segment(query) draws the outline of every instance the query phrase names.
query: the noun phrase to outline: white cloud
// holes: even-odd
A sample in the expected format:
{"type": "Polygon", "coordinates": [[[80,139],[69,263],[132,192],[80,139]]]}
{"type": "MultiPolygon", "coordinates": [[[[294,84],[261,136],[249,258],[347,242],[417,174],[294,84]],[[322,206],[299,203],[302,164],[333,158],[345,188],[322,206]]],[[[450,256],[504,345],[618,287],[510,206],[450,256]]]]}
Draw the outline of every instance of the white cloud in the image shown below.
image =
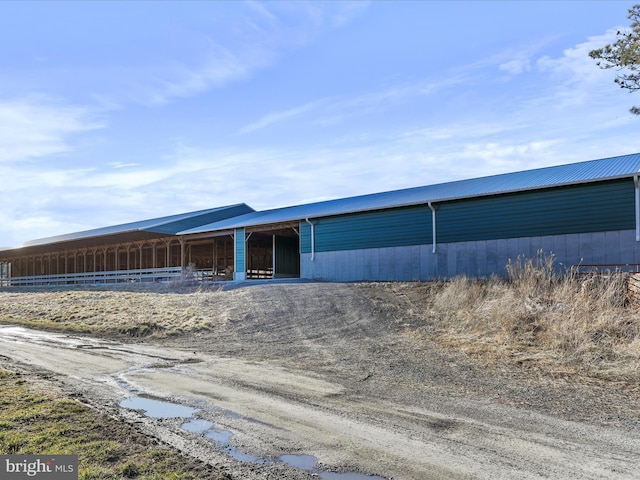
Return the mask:
{"type": "Polygon", "coordinates": [[[528,57],[521,56],[517,58],[499,65],[499,69],[507,72],[512,75],[517,75],[531,70],[531,63],[528,57]]]}
{"type": "Polygon", "coordinates": [[[241,133],[249,133],[269,126],[278,123],[289,120],[301,115],[312,111],[327,103],[327,99],[320,99],[286,110],[278,111],[269,113],[263,116],[256,121],[243,127],[238,131],[241,133]]]}
{"type": "Polygon", "coordinates": [[[552,58],[548,56],[541,57],[536,63],[536,67],[542,72],[550,75],[562,85],[580,89],[593,88],[597,85],[602,85],[608,81],[612,81],[613,77],[612,72],[598,68],[595,61],[589,57],[589,52],[594,49],[600,48],[609,43],[615,41],[617,29],[611,29],[602,35],[588,37],[587,41],[570,48],[564,50],[562,56],[558,58],[552,58]]]}
{"type": "Polygon", "coordinates": [[[278,20],[277,16],[270,12],[266,5],[257,1],[252,0],[245,3],[249,8],[257,13],[261,18],[266,20],[270,24],[275,24],[278,20]]]}
{"type": "Polygon", "coordinates": [[[436,81],[422,80],[411,83],[405,83],[353,96],[339,95],[317,99],[287,109],[270,112],[264,115],[257,120],[240,128],[239,133],[248,133],[277,124],[293,120],[298,121],[298,117],[306,115],[308,124],[327,126],[340,124],[353,117],[382,113],[391,108],[408,103],[422,97],[428,97],[447,90],[452,90],[469,80],[467,76],[453,74],[443,81],[436,81]]]}
{"type": "Polygon", "coordinates": [[[341,2],[318,4],[314,2],[268,3],[246,2],[238,5],[240,11],[228,18],[228,24],[217,30],[214,25],[211,31],[193,32],[195,48],[184,55],[193,59],[189,61],[176,57],[150,66],[145,62],[127,67],[113,67],[109,78],[137,79],[125,82],[123,95],[130,101],[153,105],[162,105],[175,99],[192,96],[242,80],[249,78],[258,71],[273,66],[281,55],[288,50],[305,47],[324,30],[342,27],[367,8],[369,2],[341,2]]]}
{"type": "Polygon", "coordinates": [[[154,105],[164,104],[176,98],[182,98],[196,95],[213,88],[218,88],[250,76],[255,70],[266,67],[272,63],[274,58],[273,52],[265,51],[260,48],[260,53],[257,51],[233,52],[219,45],[211,45],[204,59],[194,66],[175,61],[170,61],[163,65],[153,68],[157,72],[150,77],[143,76],[140,80],[140,84],[136,90],[138,94],[138,100],[154,105]]]}
{"type": "Polygon", "coordinates": [[[17,162],[38,157],[43,157],[73,150],[68,138],[75,134],[104,127],[85,108],[65,105],[59,105],[32,99],[22,100],[0,100],[0,162],[17,162]]]}
{"type": "Polygon", "coordinates": [[[331,15],[331,24],[336,27],[341,27],[347,24],[354,18],[362,14],[369,6],[371,2],[361,0],[363,1],[347,1],[335,2],[335,6],[339,8],[331,15]]]}
{"type": "Polygon", "coordinates": [[[140,163],[127,163],[117,162],[113,162],[108,165],[110,166],[117,169],[122,168],[129,168],[136,167],[140,166],[140,163]]]}
{"type": "Polygon", "coordinates": [[[455,141],[488,137],[494,137],[500,135],[507,135],[515,131],[527,128],[527,125],[516,122],[501,122],[494,118],[483,122],[479,121],[470,122],[468,121],[443,124],[405,131],[398,134],[397,138],[405,144],[425,141],[455,141]]]}
{"type": "MultiPolygon", "coordinates": [[[[145,158],[124,157],[101,168],[28,167],[19,171],[13,170],[13,162],[73,150],[73,135],[101,127],[85,109],[33,101],[0,102],[0,170],[0,178],[9,178],[2,191],[13,193],[5,206],[13,215],[2,217],[12,230],[0,239],[0,244],[16,244],[12,238],[28,239],[239,202],[263,209],[474,177],[640,151],[638,135],[632,134],[627,112],[628,97],[620,95],[607,72],[599,70],[587,52],[612,40],[611,32],[567,49],[559,57],[544,56],[535,63],[533,50],[503,52],[485,61],[445,72],[437,79],[406,82],[357,94],[326,96],[257,115],[239,131],[246,134],[281,124],[345,125],[335,136],[314,136],[315,146],[292,149],[288,140],[267,149],[250,143],[220,149],[203,146],[186,136],[185,145],[145,166],[145,158]],[[508,89],[494,83],[497,68],[511,76],[508,89]],[[376,115],[383,120],[377,123],[347,121],[376,115]],[[407,107],[419,103],[418,115],[412,116],[407,107]]],[[[249,4],[254,13],[243,26],[252,31],[247,42],[224,47],[208,38],[208,47],[184,62],[166,61],[149,75],[132,67],[120,76],[135,85],[128,100],[155,104],[197,94],[253,75],[260,68],[269,68],[287,48],[299,48],[321,29],[341,24],[338,8],[332,15],[310,3],[299,9],[294,4],[249,4]],[[306,20],[295,28],[296,20],[306,20]]]]}

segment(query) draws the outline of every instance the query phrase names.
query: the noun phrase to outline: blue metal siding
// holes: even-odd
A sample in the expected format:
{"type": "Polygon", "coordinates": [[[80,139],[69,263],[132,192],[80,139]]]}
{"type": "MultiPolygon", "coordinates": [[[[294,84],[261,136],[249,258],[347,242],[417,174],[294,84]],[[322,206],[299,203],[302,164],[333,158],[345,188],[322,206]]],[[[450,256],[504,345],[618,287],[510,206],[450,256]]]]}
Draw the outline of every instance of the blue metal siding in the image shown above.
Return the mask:
{"type": "MultiPolygon", "coordinates": [[[[324,218],[312,220],[315,225],[315,252],[361,249],[394,246],[402,246],[430,244],[432,240],[431,212],[427,206],[392,209],[374,212],[324,218]]],[[[311,249],[311,227],[303,221],[301,231],[301,247],[302,253],[309,253],[311,249]]]]}
{"type": "Polygon", "coordinates": [[[633,179],[620,180],[564,187],[528,192],[450,202],[437,206],[437,242],[444,243],[497,239],[633,229],[635,225],[635,201],[633,179]]]}
{"type": "Polygon", "coordinates": [[[311,253],[311,227],[306,222],[302,221],[300,224],[300,230],[299,228],[300,236],[300,253],[311,253]]]}
{"type": "Polygon", "coordinates": [[[239,228],[235,230],[235,271],[236,273],[245,271],[245,228],[239,228]]]}
{"type": "MultiPolygon", "coordinates": [[[[594,232],[635,229],[635,200],[633,179],[624,179],[595,183],[560,187],[529,192],[522,192],[436,204],[437,214],[437,243],[447,243],[594,232]]],[[[425,206],[401,208],[315,219],[315,252],[415,245],[430,245],[432,241],[431,210],[425,206]]],[[[311,253],[310,226],[304,221],[301,225],[301,253],[311,253]]]]}

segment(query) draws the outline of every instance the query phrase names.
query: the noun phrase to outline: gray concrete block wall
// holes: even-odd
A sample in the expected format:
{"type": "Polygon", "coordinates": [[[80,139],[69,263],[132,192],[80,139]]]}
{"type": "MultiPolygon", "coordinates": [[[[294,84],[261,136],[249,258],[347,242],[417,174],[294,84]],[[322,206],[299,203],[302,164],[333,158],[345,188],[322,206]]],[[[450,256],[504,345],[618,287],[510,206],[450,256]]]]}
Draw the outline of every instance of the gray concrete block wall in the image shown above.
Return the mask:
{"type": "Polygon", "coordinates": [[[640,242],[635,242],[635,231],[616,231],[526,238],[438,244],[434,255],[431,245],[395,247],[316,253],[313,263],[310,254],[301,254],[301,277],[334,281],[424,281],[436,278],[450,278],[460,275],[475,277],[486,277],[496,274],[500,276],[506,275],[505,266],[509,260],[516,260],[518,256],[534,258],[539,250],[554,254],[557,267],[562,270],[576,264],[611,264],[640,263],[640,242]]]}

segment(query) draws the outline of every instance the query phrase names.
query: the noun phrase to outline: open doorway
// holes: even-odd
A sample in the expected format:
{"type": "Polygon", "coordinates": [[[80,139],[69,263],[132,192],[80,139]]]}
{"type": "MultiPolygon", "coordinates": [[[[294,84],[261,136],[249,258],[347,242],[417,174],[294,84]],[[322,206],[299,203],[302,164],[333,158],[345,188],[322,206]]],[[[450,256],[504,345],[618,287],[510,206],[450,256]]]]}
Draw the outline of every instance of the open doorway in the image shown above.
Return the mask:
{"type": "Polygon", "coordinates": [[[294,278],[300,277],[300,249],[297,229],[291,227],[268,231],[252,231],[247,234],[246,247],[246,278],[251,279],[294,278]]]}

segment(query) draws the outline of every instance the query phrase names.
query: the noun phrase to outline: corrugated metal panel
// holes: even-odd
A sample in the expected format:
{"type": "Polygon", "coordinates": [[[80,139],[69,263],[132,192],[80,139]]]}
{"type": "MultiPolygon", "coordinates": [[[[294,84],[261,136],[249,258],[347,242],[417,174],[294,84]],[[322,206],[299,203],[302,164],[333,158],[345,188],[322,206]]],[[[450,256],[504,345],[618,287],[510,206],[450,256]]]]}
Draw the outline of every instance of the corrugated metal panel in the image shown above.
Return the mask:
{"type": "MultiPolygon", "coordinates": [[[[403,246],[427,244],[432,244],[432,232],[431,211],[425,206],[415,206],[374,212],[361,213],[342,216],[325,218],[315,221],[315,248],[317,252],[374,248],[392,246],[403,246]]],[[[302,247],[302,253],[309,253],[311,248],[310,243],[310,226],[305,223],[301,231],[302,247]]]]}
{"type": "MultiPolygon", "coordinates": [[[[630,178],[596,183],[567,186],[543,192],[535,191],[521,192],[497,196],[467,199],[439,204],[437,210],[437,243],[445,243],[606,231],[634,229],[635,223],[634,185],[630,178]]],[[[431,211],[425,206],[414,206],[373,212],[342,215],[315,220],[315,252],[432,244],[431,211]]],[[[304,222],[301,229],[301,243],[302,253],[310,253],[310,227],[304,222]]]]}
{"type": "Polygon", "coordinates": [[[310,218],[317,218],[359,212],[446,201],[546,188],[550,187],[600,181],[610,179],[630,177],[640,171],[640,154],[629,155],[505,174],[400,190],[353,197],[251,213],[217,223],[213,223],[180,233],[191,233],[270,224],[310,218]]]}
{"type": "Polygon", "coordinates": [[[633,229],[635,225],[634,185],[632,180],[618,180],[594,184],[569,186],[542,192],[527,192],[503,195],[497,197],[469,199],[441,204],[438,208],[437,214],[438,242],[443,243],[566,234],[633,229]]]}
{"type": "Polygon", "coordinates": [[[301,222],[299,232],[300,230],[300,253],[311,253],[311,226],[305,222],[301,222]]]}
{"type": "Polygon", "coordinates": [[[24,244],[25,247],[72,241],[105,236],[123,234],[136,231],[166,234],[175,234],[180,231],[200,225],[219,221],[234,216],[245,214],[255,210],[245,204],[237,204],[235,205],[227,206],[157,218],[96,229],[51,237],[30,241],[24,244]]]}

